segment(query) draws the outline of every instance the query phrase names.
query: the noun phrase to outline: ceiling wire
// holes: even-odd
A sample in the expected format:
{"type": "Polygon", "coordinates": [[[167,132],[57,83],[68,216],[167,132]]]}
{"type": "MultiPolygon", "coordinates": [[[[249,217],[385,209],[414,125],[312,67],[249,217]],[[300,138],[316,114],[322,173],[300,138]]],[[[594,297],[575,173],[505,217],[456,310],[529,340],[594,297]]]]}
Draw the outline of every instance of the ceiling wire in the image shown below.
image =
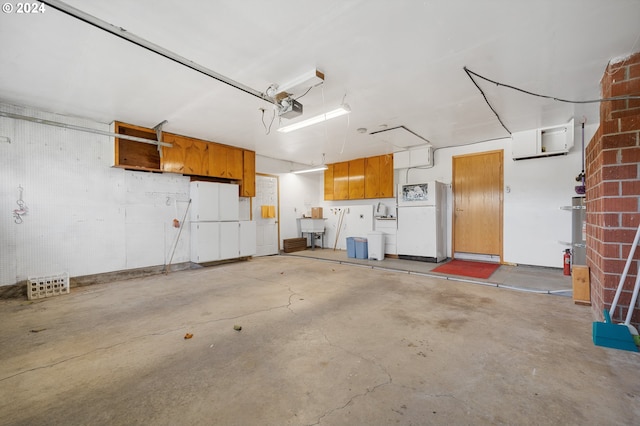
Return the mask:
{"type": "Polygon", "coordinates": [[[464,68],[465,72],[471,77],[471,74],[496,85],[508,88],[533,96],[552,100],[560,102],[578,104],[597,103],[620,100],[627,100],[640,99],[640,95],[628,95],[605,98],[586,100],[570,100],[532,92],[510,85],[498,82],[490,79],[474,72],[465,67],[464,68]]]}
{"type": "Polygon", "coordinates": [[[464,69],[468,76],[482,95],[485,101],[496,117],[504,129],[511,135],[512,133],[506,126],[503,122],[496,110],[492,106],[483,90],[480,87],[475,80],[472,75],[478,75],[472,72],[465,66],[464,69]]]}

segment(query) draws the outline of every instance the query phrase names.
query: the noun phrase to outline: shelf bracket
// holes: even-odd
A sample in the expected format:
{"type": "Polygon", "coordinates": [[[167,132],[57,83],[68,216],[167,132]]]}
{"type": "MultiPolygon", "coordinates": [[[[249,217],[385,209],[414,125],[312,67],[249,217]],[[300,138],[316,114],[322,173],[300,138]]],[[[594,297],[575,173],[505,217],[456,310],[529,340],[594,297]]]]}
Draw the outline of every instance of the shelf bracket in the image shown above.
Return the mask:
{"type": "Polygon", "coordinates": [[[159,155],[160,159],[162,159],[162,147],[160,142],[163,140],[162,135],[162,129],[163,125],[167,124],[168,122],[169,121],[165,120],[153,127],[154,131],[155,129],[157,139],[159,143],[157,144],[157,148],[159,155]]]}

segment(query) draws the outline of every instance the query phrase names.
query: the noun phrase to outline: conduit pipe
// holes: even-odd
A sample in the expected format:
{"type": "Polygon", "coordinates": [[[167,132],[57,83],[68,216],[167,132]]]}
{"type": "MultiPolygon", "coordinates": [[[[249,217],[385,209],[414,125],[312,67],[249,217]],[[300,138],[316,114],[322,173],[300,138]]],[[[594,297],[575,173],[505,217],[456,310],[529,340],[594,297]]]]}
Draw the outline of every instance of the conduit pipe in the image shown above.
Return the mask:
{"type": "Polygon", "coordinates": [[[154,140],[119,134],[75,125],[69,124],[48,120],[36,118],[8,112],[0,111],[0,117],[3,117],[21,120],[52,126],[73,130],[96,134],[145,143],[161,146],[172,147],[172,144],[154,140]]]}

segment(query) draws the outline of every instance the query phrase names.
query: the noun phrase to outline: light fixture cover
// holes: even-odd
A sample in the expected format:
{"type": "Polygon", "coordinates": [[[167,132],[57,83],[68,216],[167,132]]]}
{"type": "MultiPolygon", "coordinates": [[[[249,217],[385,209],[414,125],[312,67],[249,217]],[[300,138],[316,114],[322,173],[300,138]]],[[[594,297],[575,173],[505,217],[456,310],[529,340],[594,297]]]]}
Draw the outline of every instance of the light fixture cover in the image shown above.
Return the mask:
{"type": "Polygon", "coordinates": [[[297,174],[308,173],[322,171],[329,169],[327,165],[322,165],[320,166],[314,167],[307,169],[292,171],[292,173],[297,174]]]}
{"type": "Polygon", "coordinates": [[[286,133],[320,123],[330,119],[338,117],[350,113],[351,111],[350,107],[345,103],[338,108],[328,112],[310,118],[305,120],[282,127],[278,129],[279,132],[286,133]]]}

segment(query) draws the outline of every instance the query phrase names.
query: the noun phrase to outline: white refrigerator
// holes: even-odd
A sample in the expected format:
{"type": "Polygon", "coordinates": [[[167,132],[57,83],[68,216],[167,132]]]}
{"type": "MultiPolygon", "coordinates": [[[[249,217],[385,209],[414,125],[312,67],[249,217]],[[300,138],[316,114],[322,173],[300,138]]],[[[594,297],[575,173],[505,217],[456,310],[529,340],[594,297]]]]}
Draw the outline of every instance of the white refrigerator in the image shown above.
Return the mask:
{"type": "Polygon", "coordinates": [[[446,246],[447,227],[446,222],[446,185],[436,181],[412,184],[402,184],[398,186],[397,197],[397,253],[400,258],[405,259],[438,262],[447,259],[446,246]]]}
{"type": "Polygon", "coordinates": [[[190,186],[191,206],[191,262],[200,263],[255,255],[256,235],[255,221],[240,221],[239,192],[239,185],[211,182],[191,182],[190,186]]]}

